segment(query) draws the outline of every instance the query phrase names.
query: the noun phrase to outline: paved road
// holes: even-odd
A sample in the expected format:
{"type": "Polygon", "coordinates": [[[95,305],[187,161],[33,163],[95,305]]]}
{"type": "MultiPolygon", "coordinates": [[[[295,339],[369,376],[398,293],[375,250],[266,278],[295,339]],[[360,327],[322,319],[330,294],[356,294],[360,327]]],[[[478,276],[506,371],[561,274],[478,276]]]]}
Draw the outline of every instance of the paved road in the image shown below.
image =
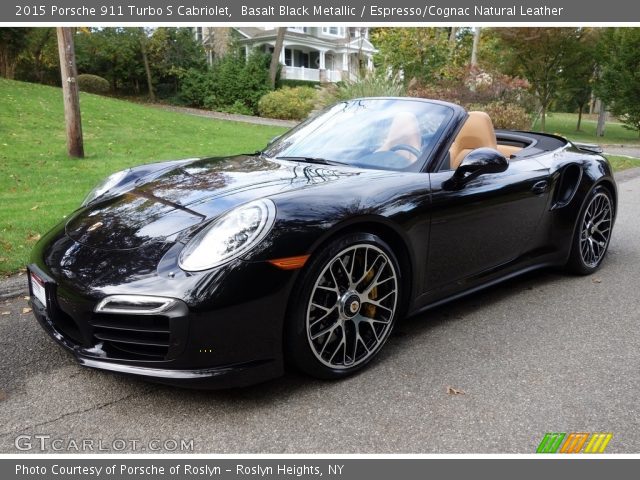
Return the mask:
{"type": "Polygon", "coordinates": [[[65,440],[100,439],[108,448],[114,439],[139,440],[176,438],[193,439],[196,452],[287,453],[533,452],[545,432],[614,432],[609,452],[640,452],[640,297],[638,290],[640,274],[639,225],[640,177],[620,183],[620,211],[609,255],[601,271],[592,277],[573,277],[547,271],[518,279],[401,324],[377,363],[357,377],[339,382],[320,382],[292,374],[264,385],[236,391],[204,392],[174,389],[80,368],[41,331],[29,314],[21,314],[25,299],[0,302],[0,312],[9,311],[11,315],[0,315],[0,388],[6,398],[0,402],[0,452],[13,452],[16,435],[40,433],[65,440]],[[447,386],[466,392],[459,395],[447,395],[447,386]]]}

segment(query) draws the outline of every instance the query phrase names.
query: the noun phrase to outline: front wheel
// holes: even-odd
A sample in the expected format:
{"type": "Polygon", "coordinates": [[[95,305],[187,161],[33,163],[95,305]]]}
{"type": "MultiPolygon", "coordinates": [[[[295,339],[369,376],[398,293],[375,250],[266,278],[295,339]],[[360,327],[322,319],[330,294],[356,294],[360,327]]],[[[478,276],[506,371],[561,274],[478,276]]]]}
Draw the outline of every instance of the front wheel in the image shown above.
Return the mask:
{"type": "Polygon", "coordinates": [[[345,377],[364,367],[377,355],[390,335],[398,314],[401,284],[399,264],[393,252],[385,242],[376,235],[360,233],[347,235],[332,242],[313,258],[294,294],[294,304],[287,324],[286,341],[289,358],[297,368],[315,377],[329,379],[345,377]]]}
{"type": "Polygon", "coordinates": [[[596,187],[588,196],[578,219],[578,224],[573,238],[571,252],[567,265],[568,270],[578,274],[585,275],[595,272],[600,266],[607,252],[613,227],[614,211],[612,196],[605,187],[596,187]]]}

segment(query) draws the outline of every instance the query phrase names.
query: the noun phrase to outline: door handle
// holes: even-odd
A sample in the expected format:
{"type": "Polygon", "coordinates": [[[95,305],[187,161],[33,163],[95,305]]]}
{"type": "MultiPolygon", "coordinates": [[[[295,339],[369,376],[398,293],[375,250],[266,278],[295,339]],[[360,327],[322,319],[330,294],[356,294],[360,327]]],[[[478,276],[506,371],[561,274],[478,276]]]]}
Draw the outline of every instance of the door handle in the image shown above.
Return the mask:
{"type": "Polygon", "coordinates": [[[548,181],[544,180],[542,181],[536,182],[532,187],[531,189],[534,194],[541,194],[546,192],[548,187],[548,181]]]}

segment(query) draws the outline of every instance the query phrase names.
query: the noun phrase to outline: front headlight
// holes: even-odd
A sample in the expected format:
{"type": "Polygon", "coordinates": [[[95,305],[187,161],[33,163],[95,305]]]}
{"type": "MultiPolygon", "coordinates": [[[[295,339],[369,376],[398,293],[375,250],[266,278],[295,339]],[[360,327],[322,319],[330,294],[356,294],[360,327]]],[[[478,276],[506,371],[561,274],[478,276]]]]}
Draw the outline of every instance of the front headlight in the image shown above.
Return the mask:
{"type": "Polygon", "coordinates": [[[119,184],[124,177],[129,173],[130,169],[125,170],[116,172],[112,174],[96,186],[86,197],[82,203],[82,206],[85,206],[92,202],[96,199],[104,195],[115,186],[119,184]]]}
{"type": "Polygon", "coordinates": [[[221,265],[247,252],[260,242],[269,232],[274,223],[276,210],[274,203],[268,199],[261,199],[238,207],[224,214],[195,236],[182,251],[179,258],[179,267],[186,271],[203,271],[221,265]]]}

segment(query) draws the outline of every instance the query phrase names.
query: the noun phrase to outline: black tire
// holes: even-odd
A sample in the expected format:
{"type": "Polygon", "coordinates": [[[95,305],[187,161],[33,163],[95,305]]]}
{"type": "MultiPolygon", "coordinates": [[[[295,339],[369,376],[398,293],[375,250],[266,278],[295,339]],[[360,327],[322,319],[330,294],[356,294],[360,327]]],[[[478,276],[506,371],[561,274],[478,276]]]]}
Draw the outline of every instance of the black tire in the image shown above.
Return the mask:
{"type": "Polygon", "coordinates": [[[292,303],[285,328],[285,347],[287,361],[299,370],[317,378],[326,379],[339,379],[353,374],[368,365],[377,355],[389,337],[401,309],[402,279],[399,263],[392,249],[378,236],[366,233],[351,233],[332,241],[311,258],[292,293],[292,303]]]}
{"type": "Polygon", "coordinates": [[[589,193],[584,202],[576,224],[571,246],[571,251],[568,261],[565,266],[566,270],[572,273],[580,275],[587,275],[591,274],[599,269],[606,255],[609,246],[615,215],[613,198],[609,190],[602,186],[598,186],[589,193]],[[606,234],[601,233],[605,230],[606,234]]]}

